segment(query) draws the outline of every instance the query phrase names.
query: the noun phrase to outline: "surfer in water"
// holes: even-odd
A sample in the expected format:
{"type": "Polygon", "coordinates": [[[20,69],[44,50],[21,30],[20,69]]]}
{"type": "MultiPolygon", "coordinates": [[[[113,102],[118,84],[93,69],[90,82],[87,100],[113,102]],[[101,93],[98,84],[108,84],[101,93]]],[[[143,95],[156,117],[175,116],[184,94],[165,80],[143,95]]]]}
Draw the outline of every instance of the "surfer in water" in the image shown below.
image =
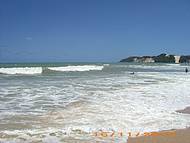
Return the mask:
{"type": "Polygon", "coordinates": [[[133,75],[136,73],[133,72],[129,74],[133,75]]]}
{"type": "Polygon", "coordinates": [[[185,70],[186,74],[188,72],[188,68],[186,68],[185,70]]]}

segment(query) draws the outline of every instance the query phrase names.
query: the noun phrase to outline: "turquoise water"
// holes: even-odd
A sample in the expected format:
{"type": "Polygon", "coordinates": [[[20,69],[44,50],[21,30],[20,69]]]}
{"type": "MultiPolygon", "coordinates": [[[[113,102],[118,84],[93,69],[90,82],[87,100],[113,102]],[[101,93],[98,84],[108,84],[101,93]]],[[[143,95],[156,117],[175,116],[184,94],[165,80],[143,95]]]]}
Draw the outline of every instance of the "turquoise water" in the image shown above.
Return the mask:
{"type": "MultiPolygon", "coordinates": [[[[190,125],[190,116],[177,113],[174,111],[190,105],[190,88],[190,74],[183,71],[188,65],[166,64],[143,64],[109,63],[54,63],[26,64],[0,64],[0,142],[6,142],[10,141],[17,142],[71,142],[100,141],[109,142],[111,138],[100,138],[91,134],[99,130],[112,131],[134,132],[155,131],[176,128],[182,128],[190,125]],[[130,73],[135,72],[135,74],[130,73]]],[[[122,142],[126,142],[127,136],[120,138],[116,137],[115,140],[122,142]]]]}

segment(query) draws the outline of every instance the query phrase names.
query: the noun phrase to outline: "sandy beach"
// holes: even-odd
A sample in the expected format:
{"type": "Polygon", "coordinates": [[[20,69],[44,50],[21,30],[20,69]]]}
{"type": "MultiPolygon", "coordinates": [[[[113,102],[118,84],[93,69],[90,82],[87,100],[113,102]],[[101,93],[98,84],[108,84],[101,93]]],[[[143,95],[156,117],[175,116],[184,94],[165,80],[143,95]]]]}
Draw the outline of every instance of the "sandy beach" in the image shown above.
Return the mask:
{"type": "MultiPolygon", "coordinates": [[[[159,134],[155,136],[144,136],[129,138],[127,143],[190,143],[190,128],[185,128],[187,129],[180,129],[167,131],[163,131],[159,132],[159,134]],[[165,134],[164,136],[164,132],[166,133],[171,132],[175,133],[175,135],[169,135],[165,134]]],[[[185,109],[175,111],[177,112],[185,114],[190,114],[190,107],[186,107],[185,109]]]]}
{"type": "Polygon", "coordinates": [[[171,130],[174,131],[176,131],[176,135],[174,136],[145,136],[133,138],[129,138],[127,143],[190,143],[190,128],[186,128],[188,129],[171,130]]]}
{"type": "Polygon", "coordinates": [[[190,114],[190,107],[186,107],[185,109],[175,111],[177,112],[186,114],[190,114]]]}

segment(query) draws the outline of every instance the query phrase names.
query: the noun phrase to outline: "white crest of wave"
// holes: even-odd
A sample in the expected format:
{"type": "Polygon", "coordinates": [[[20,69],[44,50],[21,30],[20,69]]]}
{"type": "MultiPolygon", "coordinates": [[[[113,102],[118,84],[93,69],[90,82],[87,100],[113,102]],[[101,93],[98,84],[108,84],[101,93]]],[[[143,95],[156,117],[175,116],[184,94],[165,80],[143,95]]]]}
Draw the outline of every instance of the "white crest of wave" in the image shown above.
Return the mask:
{"type": "Polygon", "coordinates": [[[101,70],[105,67],[104,66],[90,65],[80,65],[76,66],[72,66],[58,67],[48,67],[49,70],[58,71],[86,71],[97,70],[101,70]]]}
{"type": "Polygon", "coordinates": [[[0,73],[5,74],[24,74],[28,75],[33,74],[38,74],[42,73],[42,67],[16,67],[12,68],[0,68],[0,73]]]}

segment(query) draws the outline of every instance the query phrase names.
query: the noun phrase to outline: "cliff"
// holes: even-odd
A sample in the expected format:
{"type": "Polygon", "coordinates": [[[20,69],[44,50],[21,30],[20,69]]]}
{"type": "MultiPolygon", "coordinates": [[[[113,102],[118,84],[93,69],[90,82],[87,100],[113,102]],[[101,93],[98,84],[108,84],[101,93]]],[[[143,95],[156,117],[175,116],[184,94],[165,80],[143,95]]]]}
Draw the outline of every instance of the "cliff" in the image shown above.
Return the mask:
{"type": "Polygon", "coordinates": [[[155,63],[153,62],[158,63],[190,63],[190,56],[182,56],[170,55],[163,53],[157,56],[132,56],[121,60],[120,62],[130,62],[145,63],[155,63]]]}

